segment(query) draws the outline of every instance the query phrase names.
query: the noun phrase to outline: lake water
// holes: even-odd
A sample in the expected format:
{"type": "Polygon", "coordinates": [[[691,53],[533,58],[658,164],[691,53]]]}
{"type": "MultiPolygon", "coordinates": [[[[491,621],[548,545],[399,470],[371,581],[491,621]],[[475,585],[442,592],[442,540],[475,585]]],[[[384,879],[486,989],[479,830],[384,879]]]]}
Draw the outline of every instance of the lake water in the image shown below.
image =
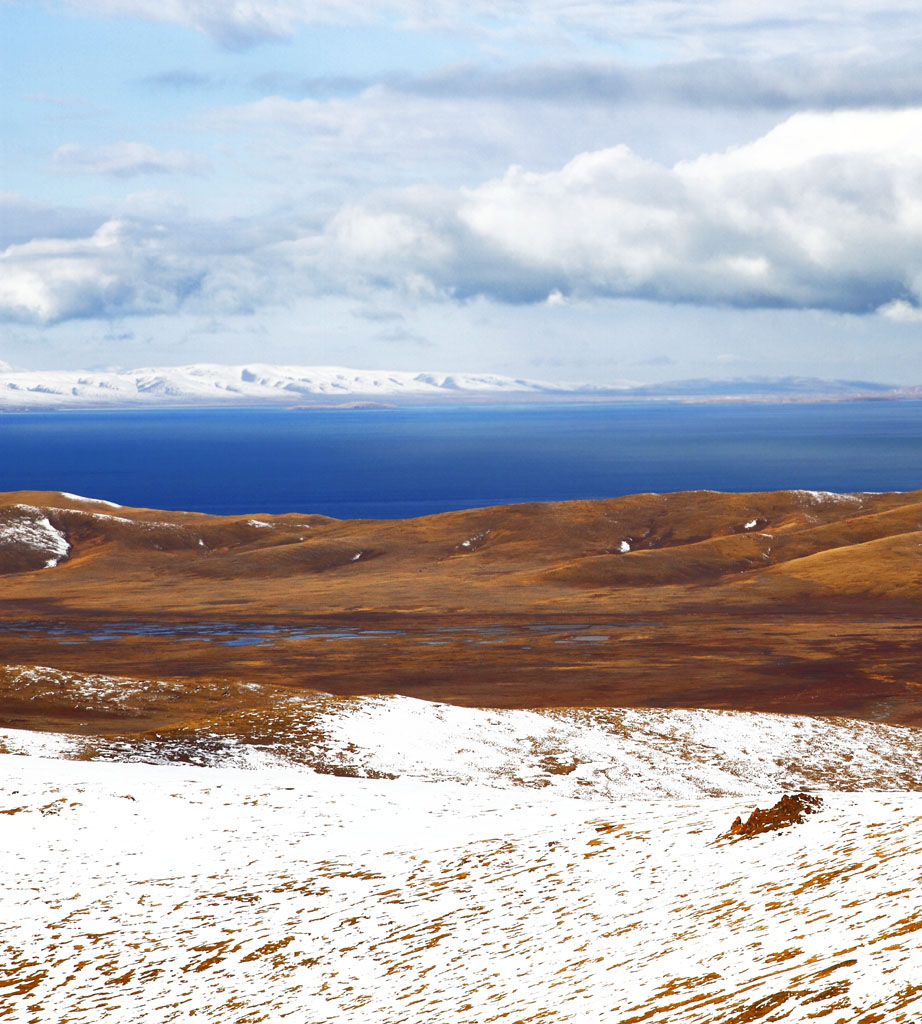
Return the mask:
{"type": "Polygon", "coordinates": [[[134,506],[194,510],[221,514],[311,512],[343,518],[395,518],[502,503],[609,497],[638,492],[702,489],[741,491],[793,488],[842,491],[922,489],[922,403],[861,402],[806,405],[694,405],[650,403],[413,408],[391,410],[303,411],[276,409],[32,413],[0,416],[0,490],[63,490],[134,506]]]}

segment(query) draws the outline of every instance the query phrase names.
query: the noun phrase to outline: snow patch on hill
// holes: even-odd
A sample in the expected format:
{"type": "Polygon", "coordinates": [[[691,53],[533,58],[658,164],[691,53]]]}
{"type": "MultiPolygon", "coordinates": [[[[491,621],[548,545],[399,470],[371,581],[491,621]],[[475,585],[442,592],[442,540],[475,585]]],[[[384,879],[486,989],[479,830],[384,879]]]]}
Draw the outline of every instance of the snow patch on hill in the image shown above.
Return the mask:
{"type": "Polygon", "coordinates": [[[112,508],[119,508],[124,507],[117,503],[103,499],[92,498],[67,492],[59,492],[61,496],[72,501],[83,503],[93,504],[106,506],[112,508]]]}
{"type": "Polygon", "coordinates": [[[820,505],[826,503],[851,504],[861,505],[865,492],[857,494],[798,489],[791,492],[792,494],[800,497],[810,504],[820,505]]]}
{"type": "Polygon", "coordinates": [[[69,554],[70,546],[64,534],[54,527],[40,509],[25,505],[16,505],[9,509],[4,519],[0,521],[0,555],[6,549],[11,549],[15,552],[35,553],[44,558],[44,568],[50,568],[55,566],[69,554]]]}

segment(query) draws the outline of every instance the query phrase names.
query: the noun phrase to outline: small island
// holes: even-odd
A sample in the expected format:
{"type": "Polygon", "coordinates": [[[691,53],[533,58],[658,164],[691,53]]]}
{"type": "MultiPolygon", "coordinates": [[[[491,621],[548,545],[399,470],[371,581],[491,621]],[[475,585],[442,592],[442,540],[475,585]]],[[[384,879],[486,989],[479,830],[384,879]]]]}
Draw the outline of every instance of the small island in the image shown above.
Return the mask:
{"type": "Polygon", "coordinates": [[[290,411],[308,411],[343,410],[353,411],[360,410],[388,410],[395,409],[397,405],[372,401],[352,401],[354,402],[331,403],[318,402],[293,406],[289,407],[290,411]]]}

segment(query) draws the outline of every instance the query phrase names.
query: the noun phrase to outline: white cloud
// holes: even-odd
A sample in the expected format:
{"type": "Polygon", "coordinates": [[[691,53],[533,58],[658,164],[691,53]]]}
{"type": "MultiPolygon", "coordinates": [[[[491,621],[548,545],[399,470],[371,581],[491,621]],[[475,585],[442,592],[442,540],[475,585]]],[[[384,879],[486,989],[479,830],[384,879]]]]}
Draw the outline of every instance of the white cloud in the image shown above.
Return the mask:
{"type": "MultiPolygon", "coordinates": [[[[575,296],[622,296],[742,306],[784,306],[866,312],[913,291],[922,263],[922,111],[797,114],[755,143],[669,167],[641,159],[624,146],[582,154],[557,171],[539,174],[513,167],[500,179],[444,197],[438,210],[407,193],[350,208],[349,261],[398,284],[403,271],[425,274],[441,291],[460,298],[479,293],[510,301],[544,299],[553,290],[575,296]],[[385,218],[400,217],[401,232],[388,232],[385,218]],[[366,235],[379,239],[364,252],[359,241],[366,235]],[[393,237],[391,248],[382,247],[381,238],[393,237]]],[[[327,237],[336,252],[343,252],[335,222],[327,237]]]]}
{"type": "Polygon", "coordinates": [[[156,207],[146,216],[142,204],[83,238],[37,240],[9,247],[0,257],[0,307],[8,317],[46,322],[127,313],[169,312],[184,306],[202,314],[263,308],[296,295],[346,294],[361,298],[392,290],[419,301],[462,302],[478,296],[509,303],[624,297],[717,306],[818,309],[910,319],[922,305],[922,110],[798,114],[750,144],[669,166],[643,159],[624,146],[580,154],[556,171],[538,173],[517,167],[475,188],[409,188],[383,192],[343,206],[319,228],[282,211],[272,217],[206,222],[156,207]]]}
{"type": "Polygon", "coordinates": [[[918,34],[918,7],[914,0],[816,0],[807,6],[794,0],[664,0],[612,4],[603,0],[408,0],[233,0],[219,4],[211,0],[58,0],[62,4],[87,13],[130,16],[179,24],[207,34],[226,47],[241,47],[267,40],[287,38],[306,24],[397,23],[406,28],[472,32],[488,41],[524,37],[550,39],[561,34],[590,35],[629,49],[632,42],[648,40],[674,52],[748,54],[871,47],[883,40],[918,34]]]}
{"type": "Polygon", "coordinates": [[[129,141],[122,141],[89,149],[75,144],[61,145],[53,155],[54,163],[65,171],[108,176],[120,178],[154,174],[199,174],[208,169],[208,163],[199,156],[183,150],[161,151],[145,143],[129,141]]]}
{"type": "Polygon", "coordinates": [[[897,323],[922,323],[922,306],[912,304],[904,300],[894,300],[883,305],[878,309],[878,313],[890,321],[897,323]]]}
{"type": "Polygon", "coordinates": [[[178,252],[170,250],[156,230],[139,233],[131,223],[112,220],[105,223],[87,239],[42,239],[9,247],[0,258],[0,306],[11,319],[44,322],[105,315],[115,312],[162,312],[175,310],[196,276],[178,252]]]}

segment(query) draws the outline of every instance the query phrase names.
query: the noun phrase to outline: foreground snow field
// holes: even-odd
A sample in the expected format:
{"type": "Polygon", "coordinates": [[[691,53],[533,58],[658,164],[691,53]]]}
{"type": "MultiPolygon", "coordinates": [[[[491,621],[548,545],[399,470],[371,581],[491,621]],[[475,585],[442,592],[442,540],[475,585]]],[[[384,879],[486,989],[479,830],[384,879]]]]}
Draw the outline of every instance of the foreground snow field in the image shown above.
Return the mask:
{"type": "Polygon", "coordinates": [[[476,712],[397,699],[330,703],[304,743],[322,733],[325,758],[352,751],[348,772],[400,774],[386,779],[318,773],[268,750],[251,751],[250,769],[67,759],[70,740],[31,740],[33,756],[0,755],[0,871],[0,1019],[16,1022],[277,1022],[585,1022],[916,1021],[922,1017],[922,912],[922,793],[895,791],[919,786],[917,732],[831,721],[706,712],[612,712],[617,728],[590,713],[476,712]],[[838,780],[823,766],[822,807],[798,826],[744,840],[722,839],[735,816],[778,799],[785,762],[797,748],[802,781],[816,765],[852,765],[838,780]],[[524,739],[532,730],[549,784],[507,773],[517,743],[526,769],[536,759],[524,739]],[[604,761],[621,768],[604,777],[604,761]]]}

